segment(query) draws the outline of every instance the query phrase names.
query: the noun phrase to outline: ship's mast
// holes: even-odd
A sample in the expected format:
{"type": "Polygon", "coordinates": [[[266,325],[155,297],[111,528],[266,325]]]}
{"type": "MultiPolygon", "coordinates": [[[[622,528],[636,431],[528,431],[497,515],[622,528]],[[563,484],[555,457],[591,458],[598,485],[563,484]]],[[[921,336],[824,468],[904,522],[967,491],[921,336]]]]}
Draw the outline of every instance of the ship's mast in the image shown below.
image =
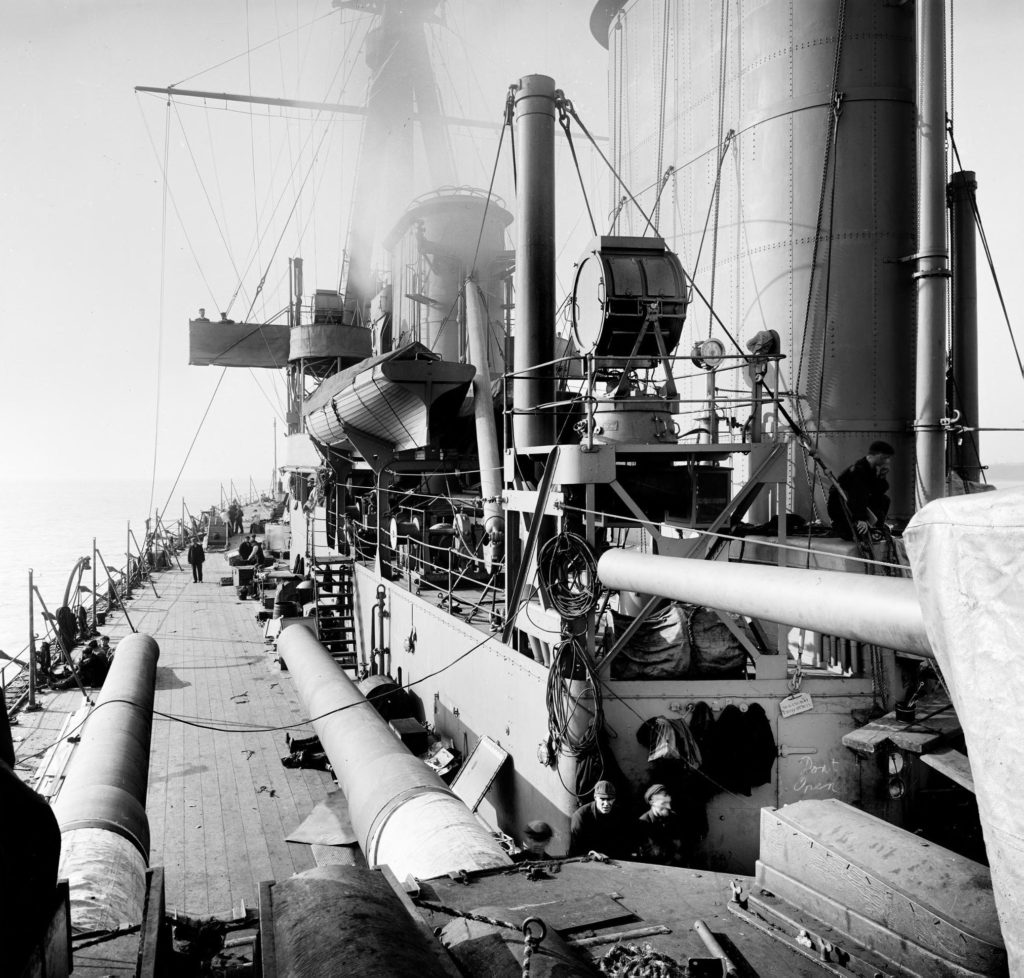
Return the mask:
{"type": "Polygon", "coordinates": [[[425,36],[426,23],[434,19],[437,0],[421,0],[415,3],[381,0],[373,6],[379,19],[366,37],[366,61],[372,73],[368,90],[367,108],[348,237],[348,264],[344,287],[345,299],[344,322],[357,326],[366,323],[368,306],[375,290],[371,268],[372,249],[376,230],[382,218],[389,224],[413,194],[413,151],[411,127],[404,123],[415,113],[419,115],[428,167],[433,187],[454,182],[454,163],[447,139],[425,36]]]}

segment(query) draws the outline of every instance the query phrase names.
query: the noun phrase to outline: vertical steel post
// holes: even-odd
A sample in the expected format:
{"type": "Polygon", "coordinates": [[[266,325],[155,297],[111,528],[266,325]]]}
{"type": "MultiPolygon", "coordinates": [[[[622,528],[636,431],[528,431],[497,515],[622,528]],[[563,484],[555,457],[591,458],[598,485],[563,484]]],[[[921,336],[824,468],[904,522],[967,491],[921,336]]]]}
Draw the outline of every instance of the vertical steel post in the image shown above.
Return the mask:
{"type": "Polygon", "coordinates": [[[130,520],[127,523],[126,548],[126,561],[124,578],[125,592],[124,596],[126,600],[131,598],[131,565],[132,561],[131,548],[131,533],[130,520]]]}
{"type": "MultiPolygon", "coordinates": [[[[465,285],[466,326],[469,343],[469,356],[477,371],[473,381],[474,405],[484,520],[483,525],[491,541],[489,545],[494,548],[504,535],[504,518],[500,499],[502,492],[502,473],[500,452],[494,416],[488,348],[486,315],[480,290],[472,279],[467,279],[465,285]]],[[[495,554],[494,560],[501,559],[495,554]]]]}
{"type": "Polygon", "coordinates": [[[915,492],[918,509],[930,500],[944,496],[945,476],[945,434],[939,420],[944,416],[945,374],[946,283],[949,274],[945,219],[946,156],[945,151],[944,0],[917,0],[918,92],[918,243],[917,266],[914,276],[917,281],[917,337],[915,438],[916,464],[915,492]]]}
{"type": "Polygon", "coordinates": [[[94,631],[98,629],[97,608],[97,572],[96,567],[97,557],[96,538],[92,537],[92,556],[91,560],[92,576],[92,623],[94,631]]]}
{"type": "Polygon", "coordinates": [[[517,322],[515,331],[513,396],[514,404],[513,430],[515,446],[519,449],[554,444],[554,411],[537,409],[538,405],[552,403],[555,388],[553,360],[554,356],[555,280],[555,214],[554,171],[555,82],[545,75],[529,75],[521,79],[515,97],[517,143],[521,154],[516,272],[517,282],[517,322]]]}
{"type": "Polygon", "coordinates": [[[34,630],[34,592],[33,571],[30,567],[28,573],[29,595],[28,607],[29,613],[29,694],[28,705],[33,711],[36,707],[36,650],[34,630]]]}
{"type": "MultiPolygon", "coordinates": [[[[952,265],[952,365],[953,388],[950,394],[950,405],[960,411],[960,421],[975,430],[979,425],[977,285],[975,199],[977,184],[974,171],[961,171],[953,174],[948,189],[950,210],[952,265]]],[[[953,447],[952,467],[966,480],[980,481],[982,470],[978,431],[964,433],[962,443],[953,447]]]]}

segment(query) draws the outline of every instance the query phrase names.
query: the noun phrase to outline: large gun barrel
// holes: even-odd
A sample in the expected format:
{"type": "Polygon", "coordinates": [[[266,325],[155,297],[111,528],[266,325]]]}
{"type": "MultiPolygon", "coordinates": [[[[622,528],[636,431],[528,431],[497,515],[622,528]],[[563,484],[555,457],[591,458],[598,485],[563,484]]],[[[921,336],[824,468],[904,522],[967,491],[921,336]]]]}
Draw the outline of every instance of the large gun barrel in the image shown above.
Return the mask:
{"type": "Polygon", "coordinates": [[[428,766],[410,752],[314,636],[305,628],[294,626],[283,631],[277,647],[294,678],[300,696],[348,802],[351,821],[369,866],[388,865],[400,880],[411,874],[424,880],[462,869],[469,871],[510,865],[509,857],[468,808],[428,766]]]}
{"type": "Polygon", "coordinates": [[[912,581],[905,578],[879,577],[831,571],[794,569],[643,554],[614,548],[602,554],[598,564],[598,576],[605,587],[634,591],[739,614],[886,647],[934,659],[925,630],[923,617],[912,581]]]}
{"type": "Polygon", "coordinates": [[[63,841],[59,874],[70,879],[72,924],[76,930],[111,929],[126,921],[137,923],[142,920],[150,839],[145,807],[158,646],[153,638],[136,632],[120,641],[99,697],[82,730],[81,739],[54,808],[63,841]]]}

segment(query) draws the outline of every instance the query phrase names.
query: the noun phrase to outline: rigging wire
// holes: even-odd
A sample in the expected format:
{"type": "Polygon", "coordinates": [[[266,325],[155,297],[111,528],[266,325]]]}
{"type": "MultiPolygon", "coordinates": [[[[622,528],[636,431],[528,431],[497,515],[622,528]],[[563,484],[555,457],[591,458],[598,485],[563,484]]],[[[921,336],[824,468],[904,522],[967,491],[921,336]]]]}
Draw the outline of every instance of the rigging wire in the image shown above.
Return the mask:
{"type": "Polygon", "coordinates": [[[275,387],[274,392],[278,399],[277,405],[273,402],[263,386],[260,382],[252,368],[248,368],[248,372],[259,390],[275,415],[279,420],[286,424],[284,409],[280,401],[280,393],[275,387]]]}
{"type": "Polygon", "coordinates": [[[625,192],[637,210],[645,220],[644,234],[649,227],[656,235],[659,231],[648,215],[640,205],[636,198],[618,172],[601,149],[596,140],[582,121],[571,102],[566,101],[566,110],[576,122],[610,171],[617,182],[625,192]]]}
{"type": "Polygon", "coordinates": [[[160,274],[155,399],[154,434],[153,455],[150,492],[147,515],[151,513],[154,499],[158,456],[162,377],[162,354],[164,323],[164,310],[166,279],[167,209],[168,191],[169,142],[170,124],[170,100],[168,98],[165,113],[163,176],[161,219],[160,274]]]}
{"type": "MultiPolygon", "coordinates": [[[[178,110],[178,103],[168,100],[168,105],[173,104],[179,128],[199,182],[219,236],[223,244],[236,277],[240,277],[240,275],[234,255],[226,236],[224,228],[218,218],[212,201],[182,119],[178,110]]],[[[223,195],[221,191],[222,210],[223,212],[223,195]]],[[[226,312],[230,312],[230,302],[226,312]]],[[[218,176],[218,190],[220,193],[219,180],[218,176]]],[[[207,113],[206,117],[208,122],[209,117],[207,113]]]]}
{"type": "MultiPolygon", "coordinates": [[[[177,218],[194,263],[199,274],[206,288],[214,307],[219,308],[218,301],[206,276],[205,270],[200,260],[187,230],[187,226],[177,205],[176,199],[168,184],[167,193],[177,218]]],[[[140,104],[137,100],[137,104],[150,145],[158,164],[163,172],[160,154],[153,139],[149,126],[140,104]]]]}
{"type": "MultiPolygon", "coordinates": [[[[665,133],[666,129],[665,120],[667,100],[667,83],[669,51],[671,0],[664,0],[662,15],[662,44],[660,74],[659,111],[657,138],[656,171],[657,179],[661,181],[663,172],[665,133]]],[[[660,217],[660,192],[653,211],[653,220],[655,225],[659,225],[660,217]]]]}
{"type": "Polygon", "coordinates": [[[178,87],[209,72],[243,58],[247,58],[264,47],[277,43],[285,37],[299,32],[313,26],[327,17],[332,16],[336,10],[332,8],[326,12],[299,26],[278,36],[267,40],[249,48],[242,52],[181,79],[168,87],[178,87]]]}
{"type": "MultiPolygon", "coordinates": [[[[712,276],[710,295],[708,302],[709,312],[709,339],[711,334],[711,325],[713,321],[711,313],[714,290],[714,272],[716,263],[717,247],[717,238],[719,221],[718,212],[722,171],[729,147],[735,136],[735,130],[730,130],[719,144],[715,180],[696,255],[692,265],[695,275],[698,269],[704,245],[711,223],[712,215],[714,215],[713,252],[711,260],[712,276]]],[[[692,287],[687,297],[688,303],[692,298],[692,287]]]]}
{"type": "MultiPolygon", "coordinates": [[[[717,255],[720,224],[721,184],[721,174],[728,141],[723,136],[725,125],[726,80],[728,69],[728,52],[730,0],[726,0],[722,8],[720,26],[718,88],[716,133],[718,143],[722,148],[716,171],[716,179],[712,191],[711,208],[714,214],[711,241],[709,303],[713,308],[717,278],[717,255]]],[[[708,339],[712,336],[713,320],[709,314],[708,329],[708,339]]]]}
{"type": "MultiPolygon", "coordinates": [[[[253,186],[254,225],[257,233],[255,247],[255,256],[258,267],[263,265],[260,255],[260,247],[262,240],[262,236],[259,231],[261,224],[259,211],[255,145],[254,118],[251,102],[248,111],[251,174],[253,186]]],[[[248,90],[248,95],[252,98],[252,65],[251,52],[246,57],[246,66],[248,90]]],[[[245,18],[247,46],[250,38],[249,0],[245,1],[245,18]]]]}
{"type": "Polygon", "coordinates": [[[227,372],[228,367],[222,367],[221,373],[211,394],[205,410],[194,435],[170,490],[161,512],[166,511],[196,442],[227,372]]]}
{"type": "MultiPolygon", "coordinates": [[[[797,364],[796,389],[800,389],[803,370],[805,365],[808,337],[811,331],[815,289],[815,272],[818,266],[819,252],[823,230],[830,168],[833,173],[833,200],[834,196],[835,165],[834,158],[838,135],[837,131],[840,117],[841,95],[838,89],[843,44],[845,36],[846,0],[840,0],[837,16],[836,37],[831,80],[829,105],[826,111],[824,149],[811,260],[800,353],[797,364]]],[[[798,400],[797,405],[797,415],[803,425],[802,408],[798,400]]],[[[829,237],[831,242],[831,230],[832,214],[829,218],[829,237]]],[[[823,329],[827,332],[827,321],[823,329]]],[[[820,368],[824,372],[824,361],[820,368]]]]}
{"type": "Polygon", "coordinates": [[[571,101],[562,93],[556,93],[556,103],[559,114],[559,123],[563,128],[570,151],[583,197],[587,213],[591,225],[592,233],[595,237],[598,232],[586,190],[574,144],[572,138],[569,120],[569,111],[572,105],[571,101]]]}

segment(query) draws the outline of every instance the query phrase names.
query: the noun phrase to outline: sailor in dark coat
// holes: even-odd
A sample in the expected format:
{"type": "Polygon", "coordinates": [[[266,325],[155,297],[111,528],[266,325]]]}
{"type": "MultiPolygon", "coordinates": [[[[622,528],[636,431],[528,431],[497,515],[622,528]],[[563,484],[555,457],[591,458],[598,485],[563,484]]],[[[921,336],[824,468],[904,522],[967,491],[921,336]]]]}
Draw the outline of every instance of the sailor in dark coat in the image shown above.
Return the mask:
{"type": "Polygon", "coordinates": [[[672,798],[664,785],[654,784],[646,790],[644,797],[650,809],[640,817],[638,827],[640,858],[647,862],[680,867],[689,865],[700,838],[697,832],[679,812],[673,810],[672,798]]]}
{"type": "Polygon", "coordinates": [[[827,507],[833,529],[842,539],[849,540],[865,536],[870,528],[884,523],[890,504],[888,493],[889,485],[886,479],[894,454],[892,446],[883,441],[875,441],[870,446],[866,456],[856,461],[837,477],[838,489],[835,485],[830,489],[827,507]]]}
{"type": "Polygon", "coordinates": [[[602,780],[594,786],[594,801],[580,807],[571,818],[569,856],[581,856],[593,852],[612,858],[631,859],[636,847],[636,835],[632,821],[616,803],[616,788],[610,781],[602,780]]]}
{"type": "Polygon", "coordinates": [[[202,546],[200,542],[196,539],[189,548],[187,554],[188,562],[192,568],[194,582],[203,582],[203,573],[202,566],[205,559],[205,554],[202,546]]]}

